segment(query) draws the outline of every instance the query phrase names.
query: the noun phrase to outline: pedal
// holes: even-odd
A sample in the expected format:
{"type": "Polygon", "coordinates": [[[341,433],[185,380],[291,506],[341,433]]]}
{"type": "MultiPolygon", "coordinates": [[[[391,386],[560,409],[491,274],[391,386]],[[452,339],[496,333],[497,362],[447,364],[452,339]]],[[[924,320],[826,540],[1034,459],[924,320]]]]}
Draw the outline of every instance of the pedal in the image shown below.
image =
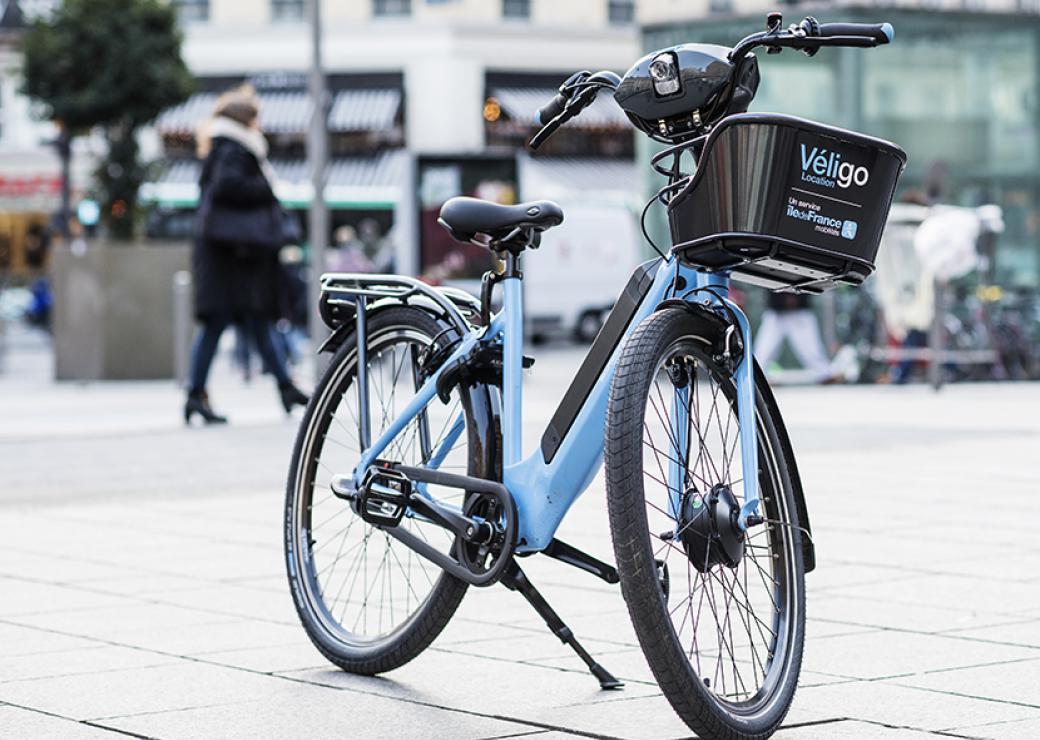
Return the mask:
{"type": "Polygon", "coordinates": [[[399,525],[407,509],[412,491],[412,481],[399,470],[372,466],[366,473],[356,495],[355,502],[356,511],[363,520],[375,526],[386,527],[395,527],[399,525]]]}

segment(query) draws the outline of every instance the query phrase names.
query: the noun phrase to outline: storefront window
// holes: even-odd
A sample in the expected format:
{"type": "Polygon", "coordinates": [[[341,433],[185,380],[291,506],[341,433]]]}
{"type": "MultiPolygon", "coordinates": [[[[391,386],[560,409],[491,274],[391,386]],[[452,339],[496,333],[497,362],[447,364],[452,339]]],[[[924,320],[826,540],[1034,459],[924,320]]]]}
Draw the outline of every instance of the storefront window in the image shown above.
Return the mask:
{"type": "Polygon", "coordinates": [[[609,0],[608,5],[608,19],[610,24],[617,25],[625,25],[633,23],[635,19],[635,5],[634,0],[609,0]]]}
{"type": "Polygon", "coordinates": [[[530,17],[530,0],[503,0],[502,5],[502,14],[504,18],[527,19],[530,17]]]}
{"type": "Polygon", "coordinates": [[[278,20],[298,20],[303,18],[304,14],[304,0],[271,0],[271,14],[273,19],[278,20]]]}
{"type": "Polygon", "coordinates": [[[181,22],[196,22],[209,20],[209,0],[174,0],[173,4],[176,9],[178,17],[181,22]]]}
{"type": "Polygon", "coordinates": [[[405,16],[411,14],[411,0],[373,0],[373,15],[378,17],[391,16],[405,16]]]}
{"type": "Polygon", "coordinates": [[[1037,135],[1035,102],[1037,86],[1034,34],[1007,29],[997,33],[981,34],[967,30],[954,36],[932,34],[916,36],[904,34],[899,44],[883,52],[863,54],[863,125],[872,133],[897,141],[912,154],[911,169],[919,171],[941,161],[957,176],[988,176],[1033,173],[1037,166],[1037,135]],[[906,82],[912,71],[913,84],[906,82]]]}
{"type": "Polygon", "coordinates": [[[511,157],[507,159],[485,158],[434,158],[421,160],[419,167],[420,234],[421,238],[420,261],[421,275],[430,282],[437,283],[449,280],[477,280],[491,264],[491,253],[483,247],[458,243],[438,222],[439,211],[444,202],[457,195],[468,195],[504,204],[516,204],[516,161],[511,157]]]}

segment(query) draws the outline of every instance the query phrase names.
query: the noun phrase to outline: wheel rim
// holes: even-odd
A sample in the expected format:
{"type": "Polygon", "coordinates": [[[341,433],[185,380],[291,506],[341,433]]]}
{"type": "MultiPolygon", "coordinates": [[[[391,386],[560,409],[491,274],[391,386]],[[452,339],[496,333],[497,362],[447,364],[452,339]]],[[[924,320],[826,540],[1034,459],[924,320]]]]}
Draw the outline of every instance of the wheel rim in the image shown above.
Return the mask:
{"type": "MultiPolygon", "coordinates": [[[[357,432],[356,352],[337,368],[317,400],[313,420],[303,444],[295,488],[293,548],[307,606],[328,635],[348,646],[367,646],[387,640],[417,618],[437,589],[444,572],[384,532],[370,525],[355,514],[348,503],[330,494],[331,475],[350,473],[360,456],[357,432]]],[[[368,358],[371,439],[377,439],[414,395],[416,362],[432,338],[410,327],[389,327],[370,334],[368,358]]],[[[447,405],[434,401],[427,408],[425,436],[417,419],[398,435],[383,455],[387,459],[414,465],[424,464],[431,449],[436,450],[462,412],[461,402],[455,393],[447,405]]],[[[400,526],[442,549],[450,548],[455,540],[445,529],[407,516],[400,526]]],[[[465,473],[468,467],[467,435],[464,429],[439,469],[465,473]]],[[[462,492],[440,489],[430,491],[442,502],[461,504],[462,492]]]]}
{"type": "Polygon", "coordinates": [[[777,523],[790,521],[774,449],[758,418],[760,499],[767,522],[746,532],[740,559],[734,567],[723,562],[692,562],[689,533],[712,510],[708,504],[720,487],[731,493],[737,505],[744,503],[743,472],[740,457],[740,434],[733,381],[710,360],[698,338],[684,337],[670,345],[654,373],[647,396],[643,427],[643,492],[650,549],[655,560],[666,563],[669,576],[669,595],[664,600],[674,638],[698,681],[727,712],[744,716],[760,715],[771,708],[791,661],[797,579],[794,575],[794,542],[787,528],[777,523]],[[675,429],[673,401],[684,387],[689,419],[685,436],[675,429]],[[668,476],[672,459],[682,463],[682,486],[668,476]]]}

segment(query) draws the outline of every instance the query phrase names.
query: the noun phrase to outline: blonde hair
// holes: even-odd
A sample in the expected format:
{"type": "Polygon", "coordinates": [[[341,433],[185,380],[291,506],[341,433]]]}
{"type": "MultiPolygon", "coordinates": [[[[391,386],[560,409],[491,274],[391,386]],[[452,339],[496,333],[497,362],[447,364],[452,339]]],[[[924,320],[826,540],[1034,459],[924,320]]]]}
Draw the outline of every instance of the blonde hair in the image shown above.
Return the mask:
{"type": "Polygon", "coordinates": [[[224,117],[246,126],[250,125],[258,118],[260,107],[260,101],[255,89],[251,84],[245,83],[222,93],[215,102],[211,118],[199,125],[196,136],[197,155],[200,159],[206,157],[211,149],[212,139],[209,130],[212,119],[220,117],[224,117]]]}

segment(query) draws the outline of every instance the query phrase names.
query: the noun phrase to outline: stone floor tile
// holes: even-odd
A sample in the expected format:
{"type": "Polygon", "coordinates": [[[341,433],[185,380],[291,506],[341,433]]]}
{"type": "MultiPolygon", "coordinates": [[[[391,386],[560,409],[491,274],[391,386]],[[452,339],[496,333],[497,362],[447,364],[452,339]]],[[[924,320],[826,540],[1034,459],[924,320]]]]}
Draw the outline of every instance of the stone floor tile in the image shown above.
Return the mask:
{"type": "Polygon", "coordinates": [[[1040,650],[1040,618],[1034,618],[1027,621],[1018,621],[975,628],[954,630],[946,634],[967,638],[976,638],[982,640],[1033,647],[1040,650]]]}
{"type": "Polygon", "coordinates": [[[50,652],[96,647],[96,643],[86,638],[53,633],[55,632],[31,627],[0,622],[0,655],[4,660],[24,655],[44,654],[50,652]]]}
{"type": "MultiPolygon", "coordinates": [[[[484,640],[474,644],[458,643],[443,646],[438,640],[431,648],[445,653],[510,660],[514,659],[537,663],[574,655],[572,648],[562,642],[546,628],[543,635],[533,632],[522,635],[512,635],[498,639],[484,640]]],[[[583,646],[595,657],[602,655],[616,655],[619,651],[630,652],[632,648],[585,638],[579,638],[583,646]]]]}
{"type": "Polygon", "coordinates": [[[834,740],[838,737],[842,740],[924,740],[928,738],[935,740],[939,737],[935,734],[903,727],[890,727],[851,720],[838,721],[790,727],[780,730],[774,737],[784,740],[834,740]]]}
{"type": "Polygon", "coordinates": [[[961,610],[970,602],[976,610],[1004,614],[1017,614],[1025,607],[1040,603],[1040,584],[1031,584],[992,580],[974,576],[963,576],[941,575],[901,579],[870,584],[853,585],[829,590],[829,594],[846,595],[870,599],[884,604],[938,606],[961,610]]]}
{"type": "Polygon", "coordinates": [[[1006,721],[988,724],[951,728],[950,733],[968,736],[985,738],[989,740],[1022,740],[1040,737],[1040,714],[1030,719],[1006,721]]]}
{"type": "Polygon", "coordinates": [[[1017,702],[1040,710],[1040,658],[1030,660],[923,674],[895,680],[899,684],[1007,702],[1017,702]]]}
{"type": "Polygon", "coordinates": [[[119,637],[125,633],[143,630],[161,636],[193,625],[225,623],[236,619],[227,616],[183,607],[155,604],[129,602],[126,607],[110,607],[64,611],[18,618],[8,618],[8,623],[19,623],[60,633],[100,640],[118,641],[119,637]]]}
{"type": "Polygon", "coordinates": [[[693,733],[679,718],[663,696],[657,694],[652,696],[632,697],[597,704],[594,711],[589,711],[589,706],[578,702],[556,708],[551,712],[533,716],[551,717],[553,723],[590,733],[628,740],[647,740],[665,738],[689,738],[693,733]]]}
{"type": "Polygon", "coordinates": [[[180,626],[175,629],[161,630],[139,625],[132,629],[124,629],[113,635],[113,639],[122,644],[178,655],[190,656],[214,651],[298,644],[305,643],[307,639],[301,626],[252,620],[235,619],[218,622],[202,623],[180,626]]]}
{"type": "Polygon", "coordinates": [[[0,729],[6,738],[61,738],[61,740],[116,740],[121,737],[120,733],[71,720],[9,705],[0,705],[0,729]]]}
{"type": "Polygon", "coordinates": [[[799,688],[799,701],[801,705],[835,716],[931,731],[945,729],[952,726],[974,724],[1003,719],[1032,717],[1037,713],[1034,709],[975,699],[925,692],[892,682],[872,681],[799,688]]]}
{"type": "Polygon", "coordinates": [[[553,708],[573,704],[591,705],[656,694],[656,686],[632,684],[619,691],[602,691],[594,677],[585,671],[571,671],[510,661],[456,655],[430,650],[399,669],[376,677],[361,676],[347,673],[330,666],[322,669],[290,672],[284,675],[299,680],[378,694],[392,698],[408,699],[436,705],[529,719],[535,716],[551,716],[553,708]]]}
{"type": "Polygon", "coordinates": [[[31,581],[20,578],[0,577],[0,592],[4,596],[0,604],[0,618],[10,618],[22,615],[41,615],[58,612],[106,607],[115,607],[122,604],[133,604],[122,596],[101,594],[85,589],[31,581]]]}
{"type": "Polygon", "coordinates": [[[167,592],[150,594],[149,599],[160,603],[194,609],[202,609],[232,616],[261,619],[295,625],[299,623],[287,585],[279,592],[249,588],[228,584],[192,589],[184,589],[167,592]]]}
{"type": "Polygon", "coordinates": [[[398,701],[379,696],[325,688],[296,686],[288,688],[263,700],[107,719],[104,724],[125,731],[157,736],[169,740],[204,738],[248,739],[305,737],[311,740],[401,740],[405,738],[447,738],[463,740],[509,736],[540,729],[517,722],[398,701]]]}
{"type": "Polygon", "coordinates": [[[818,643],[808,642],[804,651],[803,667],[820,673],[865,679],[880,678],[1003,661],[1035,657],[1035,652],[1027,648],[989,644],[947,637],[887,631],[830,638],[818,643]]]}
{"type": "Polygon", "coordinates": [[[254,701],[277,693],[285,688],[283,680],[248,672],[190,661],[182,660],[149,668],[139,668],[53,678],[45,681],[28,680],[0,683],[0,702],[8,702],[80,720],[99,720],[105,717],[183,709],[235,702],[254,701]]]}
{"type": "Polygon", "coordinates": [[[112,670],[153,666],[174,662],[176,658],[160,655],[153,652],[100,644],[96,644],[90,647],[18,656],[4,656],[0,664],[0,683],[30,679],[43,680],[60,676],[95,673],[112,670]]]}
{"type": "Polygon", "coordinates": [[[213,652],[195,652],[192,657],[202,661],[264,673],[282,673],[312,669],[326,669],[334,667],[313,645],[309,640],[304,639],[288,645],[252,647],[228,650],[222,648],[213,652]]]}
{"type": "Polygon", "coordinates": [[[943,632],[949,630],[989,626],[995,623],[1006,622],[1008,617],[994,610],[972,603],[966,603],[960,608],[953,608],[936,605],[917,605],[881,603],[874,599],[859,596],[839,595],[832,593],[815,594],[810,588],[807,595],[806,613],[814,619],[846,626],[903,630],[928,633],[943,632]]]}
{"type": "Polygon", "coordinates": [[[170,594],[181,591],[215,587],[216,583],[196,578],[145,572],[129,575],[124,571],[123,575],[112,578],[92,579],[83,581],[80,585],[102,593],[130,596],[147,602],[157,597],[163,598],[170,594]]]}
{"type": "Polygon", "coordinates": [[[3,548],[0,552],[0,575],[49,583],[85,583],[96,579],[125,577],[129,568],[125,565],[114,565],[94,563],[82,558],[48,555],[3,548]]]}

